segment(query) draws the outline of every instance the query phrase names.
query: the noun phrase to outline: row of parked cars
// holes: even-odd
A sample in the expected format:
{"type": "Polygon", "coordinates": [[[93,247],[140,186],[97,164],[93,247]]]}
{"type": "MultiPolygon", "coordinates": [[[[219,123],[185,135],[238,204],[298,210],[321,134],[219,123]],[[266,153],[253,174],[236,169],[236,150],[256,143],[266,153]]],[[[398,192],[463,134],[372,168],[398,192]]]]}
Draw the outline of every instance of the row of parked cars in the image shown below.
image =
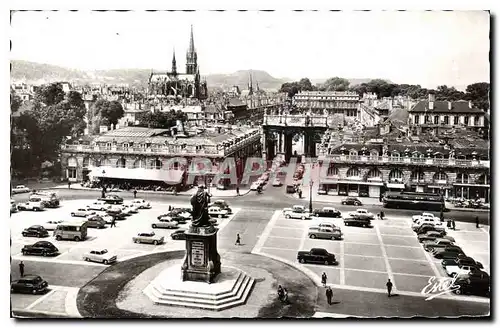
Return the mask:
{"type": "Polygon", "coordinates": [[[312,213],[305,206],[301,205],[295,205],[291,208],[283,208],[283,214],[286,219],[296,219],[307,220],[311,219],[315,217],[322,217],[341,218],[343,217],[344,225],[349,226],[371,227],[371,220],[375,219],[375,214],[372,213],[365,209],[358,209],[355,211],[351,211],[347,213],[344,217],[340,211],[334,208],[330,207],[324,207],[320,209],[314,209],[312,213]]]}
{"type": "Polygon", "coordinates": [[[421,215],[412,216],[412,228],[417,234],[417,238],[427,252],[430,252],[436,258],[442,260],[441,264],[448,276],[455,278],[455,285],[460,287],[453,291],[457,294],[475,294],[489,296],[490,292],[490,276],[483,270],[483,265],[471,257],[467,256],[461,247],[455,244],[455,239],[451,236],[447,235],[446,227],[440,219],[431,213],[424,213],[421,215]]]}
{"type": "Polygon", "coordinates": [[[13,213],[19,211],[42,211],[46,208],[56,208],[60,205],[60,201],[56,193],[53,192],[37,191],[31,194],[28,201],[17,204],[12,198],[10,204],[10,212],[13,213]]]}

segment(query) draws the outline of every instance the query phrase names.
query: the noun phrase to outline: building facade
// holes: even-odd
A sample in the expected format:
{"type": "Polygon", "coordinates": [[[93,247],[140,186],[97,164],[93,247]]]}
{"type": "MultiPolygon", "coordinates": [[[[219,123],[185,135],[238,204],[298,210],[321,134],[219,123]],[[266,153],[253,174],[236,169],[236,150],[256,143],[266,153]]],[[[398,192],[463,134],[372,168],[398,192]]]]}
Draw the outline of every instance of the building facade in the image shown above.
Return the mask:
{"type": "Polygon", "coordinates": [[[358,93],[346,91],[345,92],[327,91],[307,91],[297,93],[293,98],[293,104],[302,112],[310,112],[311,115],[326,115],[331,116],[336,115],[340,115],[346,123],[353,121],[360,118],[360,107],[361,101],[358,93]]]}
{"type": "Polygon", "coordinates": [[[370,133],[353,134],[336,131],[328,131],[320,152],[319,161],[324,173],[320,180],[320,192],[332,195],[340,195],[378,197],[386,190],[442,193],[446,198],[479,198],[486,202],[490,201],[490,173],[489,146],[487,142],[479,138],[477,134],[465,131],[456,131],[452,134],[436,136],[418,136],[408,137],[399,133],[383,135],[374,130],[370,133]]]}
{"type": "Polygon", "coordinates": [[[154,129],[131,127],[110,131],[98,136],[71,141],[63,145],[61,151],[62,176],[73,182],[84,181],[91,179],[116,179],[164,182],[171,184],[187,184],[187,177],[191,169],[202,159],[209,159],[211,170],[206,174],[210,177],[214,177],[225,158],[234,157],[237,164],[245,163],[247,157],[261,156],[261,148],[259,129],[242,127],[228,127],[211,130],[207,129],[192,131],[183,131],[183,126],[178,126],[171,129],[154,129]]]}

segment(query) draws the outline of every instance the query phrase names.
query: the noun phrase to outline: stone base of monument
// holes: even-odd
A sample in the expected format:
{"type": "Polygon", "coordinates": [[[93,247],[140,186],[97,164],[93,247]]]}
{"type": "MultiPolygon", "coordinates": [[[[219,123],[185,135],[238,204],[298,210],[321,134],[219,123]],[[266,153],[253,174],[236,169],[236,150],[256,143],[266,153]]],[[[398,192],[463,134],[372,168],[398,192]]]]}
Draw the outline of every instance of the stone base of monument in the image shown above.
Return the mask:
{"type": "Polygon", "coordinates": [[[253,287],[255,280],[244,272],[235,268],[222,266],[220,273],[211,284],[199,281],[182,281],[181,276],[181,271],[179,266],[173,265],[164,271],[144,289],[144,293],[156,304],[163,305],[176,306],[209,310],[218,311],[245,304],[246,301],[253,287]]]}

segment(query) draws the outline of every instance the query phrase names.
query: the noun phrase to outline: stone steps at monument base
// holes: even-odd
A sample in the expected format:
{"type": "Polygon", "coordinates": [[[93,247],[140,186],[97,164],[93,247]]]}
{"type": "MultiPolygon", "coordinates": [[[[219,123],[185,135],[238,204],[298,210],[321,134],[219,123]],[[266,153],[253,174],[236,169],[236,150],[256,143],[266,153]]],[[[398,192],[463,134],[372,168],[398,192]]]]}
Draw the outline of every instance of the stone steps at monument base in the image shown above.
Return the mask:
{"type": "Polygon", "coordinates": [[[217,300],[208,300],[206,299],[202,300],[194,298],[182,297],[184,298],[176,297],[168,297],[166,300],[164,296],[158,297],[157,292],[153,289],[151,285],[144,291],[156,304],[193,308],[203,309],[215,311],[219,311],[245,304],[248,297],[255,283],[255,279],[245,275],[243,282],[239,287],[236,295],[217,300]]]}
{"type": "Polygon", "coordinates": [[[198,304],[208,304],[217,305],[221,304],[238,296],[242,290],[244,290],[250,279],[250,276],[244,275],[242,279],[234,285],[232,289],[226,292],[219,296],[215,297],[206,297],[206,295],[199,295],[194,293],[179,295],[173,294],[166,290],[160,290],[152,285],[152,291],[155,295],[158,300],[163,301],[187,301],[192,302],[198,304]]]}
{"type": "Polygon", "coordinates": [[[182,298],[183,297],[212,300],[220,299],[225,297],[234,296],[238,291],[246,276],[246,274],[242,272],[239,272],[236,281],[229,291],[229,289],[225,291],[211,293],[191,291],[186,291],[170,289],[165,289],[160,286],[155,285],[151,287],[155,289],[155,291],[161,295],[165,295],[178,297],[182,298]]]}

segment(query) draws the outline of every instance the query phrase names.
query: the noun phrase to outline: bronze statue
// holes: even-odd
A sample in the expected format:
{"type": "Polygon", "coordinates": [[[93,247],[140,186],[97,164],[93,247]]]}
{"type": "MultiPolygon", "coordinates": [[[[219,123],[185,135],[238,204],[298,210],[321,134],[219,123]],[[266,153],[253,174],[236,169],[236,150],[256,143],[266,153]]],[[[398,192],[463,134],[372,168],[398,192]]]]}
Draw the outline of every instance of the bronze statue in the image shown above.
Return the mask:
{"type": "Polygon", "coordinates": [[[199,186],[197,193],[191,197],[191,204],[193,208],[192,213],[192,227],[204,227],[211,226],[211,223],[209,222],[208,207],[210,200],[210,195],[205,191],[203,186],[199,186]]]}

